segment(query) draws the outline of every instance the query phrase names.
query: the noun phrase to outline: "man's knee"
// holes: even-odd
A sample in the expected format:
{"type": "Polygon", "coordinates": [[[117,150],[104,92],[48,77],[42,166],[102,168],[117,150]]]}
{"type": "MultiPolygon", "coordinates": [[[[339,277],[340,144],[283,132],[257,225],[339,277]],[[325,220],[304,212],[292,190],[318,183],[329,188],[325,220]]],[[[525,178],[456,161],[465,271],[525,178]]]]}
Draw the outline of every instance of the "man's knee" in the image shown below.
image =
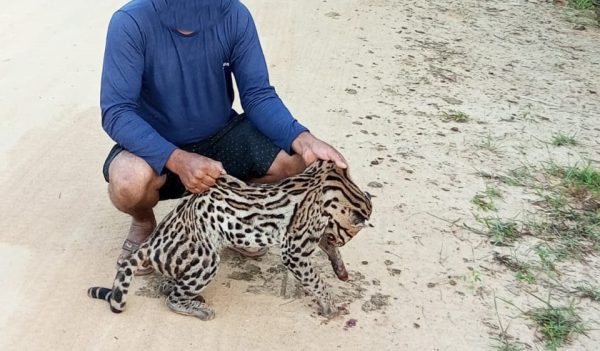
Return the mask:
{"type": "Polygon", "coordinates": [[[119,209],[124,210],[134,207],[148,197],[148,193],[152,191],[157,192],[160,187],[164,184],[164,177],[159,177],[147,163],[142,159],[126,151],[122,151],[111,163],[109,167],[109,193],[111,200],[119,209]]]}
{"type": "Polygon", "coordinates": [[[286,153],[281,151],[278,155],[273,163],[270,168],[268,174],[278,179],[282,179],[290,177],[298,174],[304,171],[306,167],[304,161],[300,155],[295,155],[291,156],[286,153]]]}

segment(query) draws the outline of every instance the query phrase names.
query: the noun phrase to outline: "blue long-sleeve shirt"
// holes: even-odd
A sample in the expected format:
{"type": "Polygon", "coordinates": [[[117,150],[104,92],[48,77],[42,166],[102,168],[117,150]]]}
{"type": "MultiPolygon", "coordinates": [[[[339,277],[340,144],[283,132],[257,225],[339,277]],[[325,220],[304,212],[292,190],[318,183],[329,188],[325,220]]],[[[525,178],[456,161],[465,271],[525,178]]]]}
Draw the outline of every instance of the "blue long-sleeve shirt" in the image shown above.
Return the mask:
{"type": "Polygon", "coordinates": [[[127,150],[144,159],[158,174],[162,174],[168,158],[177,147],[206,139],[222,128],[235,114],[232,107],[234,97],[231,74],[235,76],[244,112],[256,127],[282,149],[290,152],[292,141],[306,129],[294,119],[270,85],[265,61],[253,20],[247,8],[237,0],[211,0],[213,7],[197,16],[188,8],[187,13],[177,14],[170,5],[178,0],[133,0],[113,15],[108,30],[101,87],[102,126],[111,138],[127,150]],[[183,35],[176,29],[195,29],[192,35],[183,35]]]}

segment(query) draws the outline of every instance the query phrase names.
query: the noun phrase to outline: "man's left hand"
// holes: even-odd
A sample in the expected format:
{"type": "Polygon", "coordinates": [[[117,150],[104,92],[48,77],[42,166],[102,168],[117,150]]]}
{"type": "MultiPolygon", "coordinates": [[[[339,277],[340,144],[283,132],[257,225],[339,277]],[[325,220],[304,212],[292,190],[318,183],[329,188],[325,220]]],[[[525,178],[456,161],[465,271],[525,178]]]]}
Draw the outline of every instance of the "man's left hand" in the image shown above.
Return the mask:
{"type": "Polygon", "coordinates": [[[347,168],[347,163],[342,154],[330,145],[318,139],[308,132],[303,132],[292,142],[292,149],[301,156],[306,164],[309,165],[318,160],[330,160],[335,162],[338,167],[343,168],[347,168]]]}

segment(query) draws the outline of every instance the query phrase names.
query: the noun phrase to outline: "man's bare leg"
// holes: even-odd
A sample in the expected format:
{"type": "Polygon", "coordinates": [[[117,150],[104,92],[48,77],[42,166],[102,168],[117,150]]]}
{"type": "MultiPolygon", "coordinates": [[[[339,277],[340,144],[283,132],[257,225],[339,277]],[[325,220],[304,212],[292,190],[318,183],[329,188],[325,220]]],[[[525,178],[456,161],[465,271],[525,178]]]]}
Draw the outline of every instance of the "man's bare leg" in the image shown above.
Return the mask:
{"type": "MultiPolygon", "coordinates": [[[[125,213],[131,215],[132,220],[127,239],[137,244],[144,242],[152,232],[156,225],[156,220],[154,215],[153,208],[159,201],[159,190],[166,181],[166,176],[158,176],[144,160],[126,151],[121,151],[111,163],[109,169],[109,183],[108,190],[111,201],[116,208],[125,213]]],[[[124,249],[119,258],[120,259],[127,256],[130,252],[124,249]]]]}
{"type": "Polygon", "coordinates": [[[267,172],[267,174],[261,178],[251,179],[250,182],[267,184],[270,183],[274,183],[281,180],[298,174],[304,171],[306,166],[301,156],[297,154],[290,156],[285,151],[280,151],[267,172]]]}

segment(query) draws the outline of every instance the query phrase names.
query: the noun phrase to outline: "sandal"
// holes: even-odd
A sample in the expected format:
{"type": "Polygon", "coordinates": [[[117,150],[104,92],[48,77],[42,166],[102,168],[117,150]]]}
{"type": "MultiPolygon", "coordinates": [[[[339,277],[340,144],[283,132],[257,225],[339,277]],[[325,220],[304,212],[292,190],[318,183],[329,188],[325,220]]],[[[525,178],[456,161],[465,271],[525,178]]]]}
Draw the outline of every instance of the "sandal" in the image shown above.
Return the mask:
{"type": "MultiPolygon", "coordinates": [[[[133,252],[139,249],[140,244],[133,241],[129,239],[126,239],[123,244],[122,249],[127,253],[121,253],[117,261],[117,270],[123,261],[131,256],[133,252]]],[[[146,266],[143,266],[135,271],[134,276],[142,276],[150,274],[154,272],[154,268],[150,265],[146,266]]]]}
{"type": "Polygon", "coordinates": [[[255,251],[256,250],[249,250],[233,246],[228,248],[246,257],[253,258],[257,258],[265,255],[268,251],[268,247],[262,247],[259,249],[255,251]]]}

